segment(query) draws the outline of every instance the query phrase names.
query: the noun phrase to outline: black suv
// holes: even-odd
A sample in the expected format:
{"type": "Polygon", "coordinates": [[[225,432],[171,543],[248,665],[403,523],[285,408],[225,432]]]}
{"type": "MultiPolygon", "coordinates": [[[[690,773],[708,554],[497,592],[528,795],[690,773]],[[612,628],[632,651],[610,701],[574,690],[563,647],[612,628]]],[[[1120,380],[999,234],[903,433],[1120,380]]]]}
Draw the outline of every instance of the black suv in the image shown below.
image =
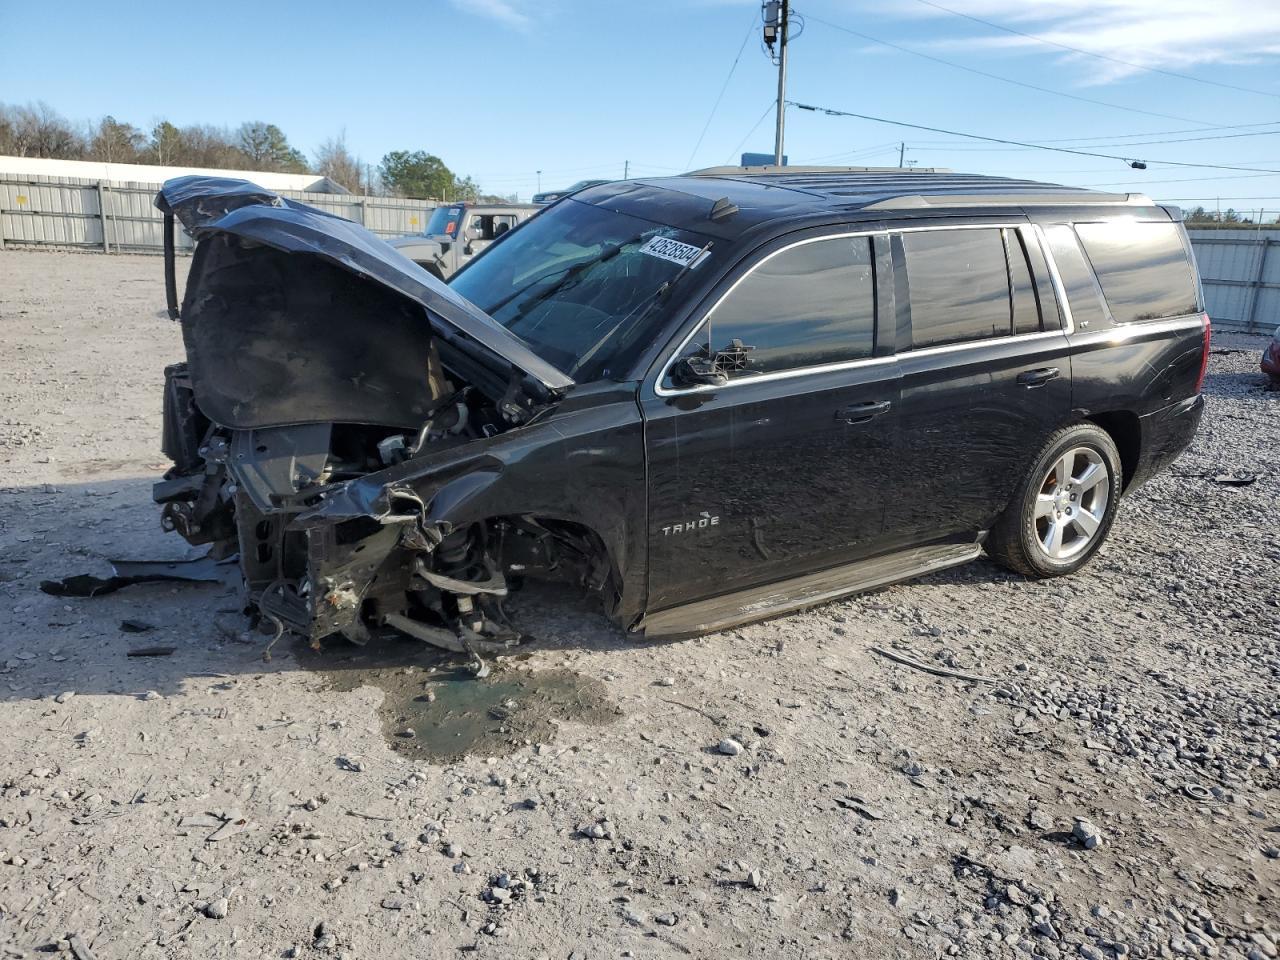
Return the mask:
{"type": "Polygon", "coordinates": [[[391,628],[452,650],[477,652],[516,642],[501,599],[527,576],[568,580],[596,590],[621,627],[651,636],[692,634],[761,618],[988,555],[1029,577],[1069,574],[1089,560],[1107,535],[1121,496],[1175,458],[1197,430],[1210,331],[1180,213],[1137,195],[1115,195],[1022,181],[945,173],[787,168],[749,173],[733,168],[587,188],[503,237],[444,285],[358,226],[238,181],[180,177],[158,195],[171,239],[175,214],[198,241],[180,311],[170,248],[167,271],[171,315],[181,318],[189,362],[167,368],[164,450],[175,463],[154,491],[166,526],[224,556],[238,552],[252,605],[279,630],[364,641],[372,630],[391,628]]]}

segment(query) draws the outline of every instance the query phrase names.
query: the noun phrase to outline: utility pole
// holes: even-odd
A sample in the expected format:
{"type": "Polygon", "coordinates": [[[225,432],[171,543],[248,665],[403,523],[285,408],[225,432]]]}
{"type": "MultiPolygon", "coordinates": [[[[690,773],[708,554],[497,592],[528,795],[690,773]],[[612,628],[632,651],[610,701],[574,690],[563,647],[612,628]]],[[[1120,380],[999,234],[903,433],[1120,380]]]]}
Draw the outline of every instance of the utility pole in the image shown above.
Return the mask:
{"type": "Polygon", "coordinates": [[[789,0],[781,0],[779,64],[776,128],[775,141],[775,165],[782,166],[784,153],[785,95],[789,17],[789,0]]]}
{"type": "Polygon", "coordinates": [[[629,179],[629,159],[624,162],[624,180],[629,179]]]}
{"type": "Polygon", "coordinates": [[[783,165],[784,150],[785,96],[790,4],[789,0],[767,0],[762,5],[764,24],[763,40],[772,54],[775,42],[779,43],[777,57],[778,75],[774,161],[777,166],[783,165]]]}
{"type": "Polygon", "coordinates": [[[542,172],[541,170],[537,170],[537,192],[541,193],[541,178],[542,172]]]}
{"type": "Polygon", "coordinates": [[[904,168],[905,142],[900,142],[899,168],[901,169],[904,168]]]}

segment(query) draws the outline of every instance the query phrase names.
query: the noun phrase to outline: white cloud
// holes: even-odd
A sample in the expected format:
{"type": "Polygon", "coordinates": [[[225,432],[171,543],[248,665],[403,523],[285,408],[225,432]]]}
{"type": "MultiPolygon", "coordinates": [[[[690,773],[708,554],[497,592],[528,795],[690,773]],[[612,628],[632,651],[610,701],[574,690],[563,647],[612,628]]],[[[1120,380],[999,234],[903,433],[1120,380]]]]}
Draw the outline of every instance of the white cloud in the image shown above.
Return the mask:
{"type": "MultiPolygon", "coordinates": [[[[937,0],[944,6],[1067,46],[1075,47],[1147,67],[1183,71],[1198,65],[1255,63],[1280,55],[1280,4],[1272,0],[937,0]]],[[[1134,67],[1060,50],[1061,57],[1085,67],[1084,83],[1106,83],[1137,72],[1134,67]]],[[[990,36],[945,44],[970,48],[1052,50],[1034,40],[998,32],[990,36]]],[[[908,0],[901,0],[893,6],[898,13],[955,21],[948,13],[908,0]]]]}
{"type": "Polygon", "coordinates": [[[532,24],[532,18],[521,9],[519,4],[510,0],[451,0],[454,6],[461,11],[488,18],[509,27],[520,30],[528,29],[532,24]]]}

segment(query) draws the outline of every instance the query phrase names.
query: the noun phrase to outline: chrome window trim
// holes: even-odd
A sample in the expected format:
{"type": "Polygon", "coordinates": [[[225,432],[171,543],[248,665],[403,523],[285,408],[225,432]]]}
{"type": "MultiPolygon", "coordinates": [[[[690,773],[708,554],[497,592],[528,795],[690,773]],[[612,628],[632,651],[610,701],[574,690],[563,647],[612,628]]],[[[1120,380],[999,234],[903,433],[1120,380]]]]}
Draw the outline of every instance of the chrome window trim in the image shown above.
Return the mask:
{"type": "MultiPolygon", "coordinates": [[[[975,229],[1016,229],[1025,234],[1028,227],[1038,229],[1038,224],[1017,223],[1013,224],[960,224],[909,226],[887,230],[856,231],[805,238],[779,248],[755,263],[726,290],[698,320],[664,362],[654,383],[654,394],[660,398],[721,391],[734,387],[795,377],[834,372],[860,367],[895,363],[913,356],[924,356],[1036,339],[1065,336],[1073,330],[1069,303],[1064,310],[1066,327],[1060,330],[1042,331],[914,349],[883,357],[868,357],[828,364],[801,367],[729,381],[723,385],[699,385],[688,387],[668,388],[663,385],[673,364],[681,357],[688,344],[726,298],[759,267],[775,256],[805,244],[830,240],[865,237],[888,237],[893,234],[930,231],[936,232],[975,229]]],[[[1036,232],[1035,239],[1045,257],[1056,296],[1062,304],[1066,304],[1065,294],[1047,243],[1041,243],[1041,236],[1036,232]]]]}
{"type": "Polygon", "coordinates": [[[1090,332],[1094,338],[1089,342],[1110,343],[1119,343],[1134,339],[1146,334],[1155,334],[1166,333],[1185,329],[1189,330],[1202,328],[1205,314],[1200,312],[1172,317],[1119,323],[1106,329],[1090,332]]]}
{"type": "Polygon", "coordinates": [[[1051,284],[1062,315],[1063,325],[1059,332],[1065,335],[1069,335],[1075,332],[1075,323],[1070,303],[1066,295],[1065,285],[1062,280],[1050,246],[1041,224],[1035,223],[1030,225],[1034,236],[1046,263],[1050,276],[1051,284]]]}

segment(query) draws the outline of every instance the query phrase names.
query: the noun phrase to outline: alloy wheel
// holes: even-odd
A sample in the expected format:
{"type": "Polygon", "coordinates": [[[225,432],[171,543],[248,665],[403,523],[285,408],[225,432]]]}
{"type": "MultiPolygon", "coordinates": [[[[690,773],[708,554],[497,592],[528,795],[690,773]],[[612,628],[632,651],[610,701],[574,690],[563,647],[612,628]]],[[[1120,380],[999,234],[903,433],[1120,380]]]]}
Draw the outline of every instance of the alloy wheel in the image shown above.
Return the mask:
{"type": "Polygon", "coordinates": [[[1042,551],[1052,560],[1061,562],[1070,559],[1089,547],[1098,535],[1106,513],[1111,491],[1111,478],[1108,466],[1101,455],[1090,447],[1073,447],[1061,455],[1050,468],[1043,480],[1035,502],[1034,520],[1037,540],[1042,551]]]}

